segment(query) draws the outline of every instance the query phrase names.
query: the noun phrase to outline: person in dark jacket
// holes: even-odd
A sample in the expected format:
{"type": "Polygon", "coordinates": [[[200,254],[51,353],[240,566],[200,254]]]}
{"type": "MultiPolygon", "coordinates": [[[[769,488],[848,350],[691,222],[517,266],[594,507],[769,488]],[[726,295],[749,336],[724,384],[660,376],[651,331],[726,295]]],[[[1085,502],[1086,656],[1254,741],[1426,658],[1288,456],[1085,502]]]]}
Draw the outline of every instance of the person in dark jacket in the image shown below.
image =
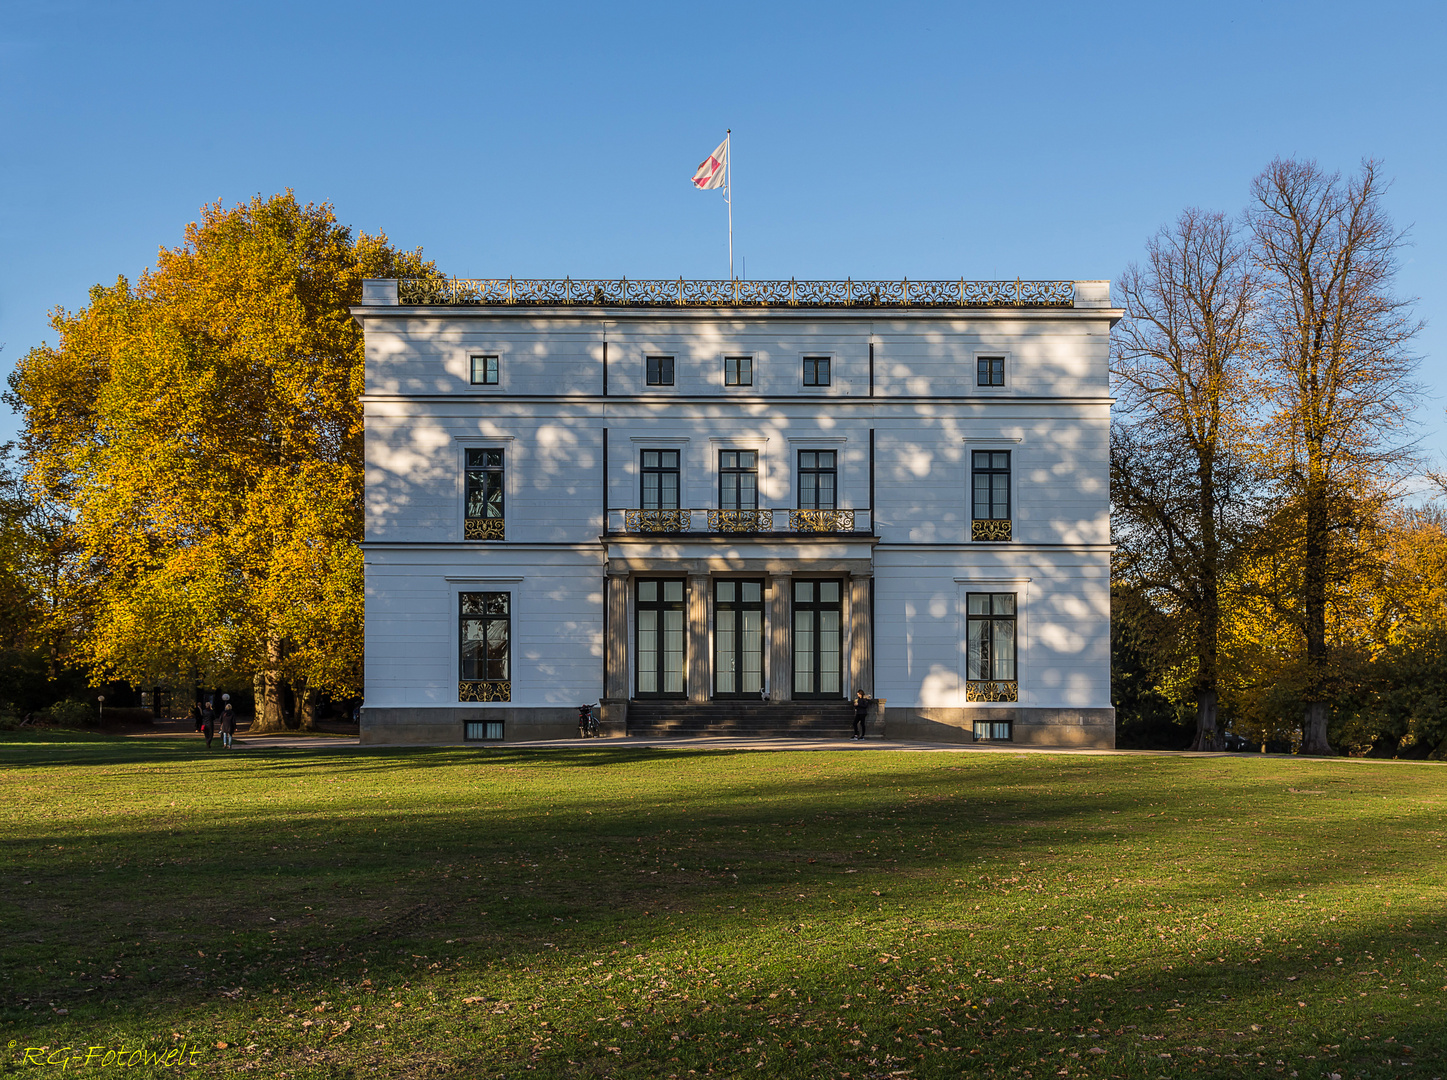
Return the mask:
{"type": "Polygon", "coordinates": [[[230,702],[224,706],[220,719],[220,726],[223,739],[223,746],[228,749],[232,747],[236,726],[236,716],[230,702]]]}
{"type": "Polygon", "coordinates": [[[202,730],[203,720],[201,705],[193,702],[189,715],[194,724],[194,730],[198,733],[202,730]]]}
{"type": "Polygon", "coordinates": [[[869,709],[874,704],[874,700],[866,695],[863,689],[858,689],[853,700],[854,711],[853,732],[852,740],[863,740],[865,736],[865,726],[869,709]]]}
{"type": "Polygon", "coordinates": [[[202,709],[202,730],[208,749],[210,748],[215,732],[215,715],[209,703],[202,709]]]}

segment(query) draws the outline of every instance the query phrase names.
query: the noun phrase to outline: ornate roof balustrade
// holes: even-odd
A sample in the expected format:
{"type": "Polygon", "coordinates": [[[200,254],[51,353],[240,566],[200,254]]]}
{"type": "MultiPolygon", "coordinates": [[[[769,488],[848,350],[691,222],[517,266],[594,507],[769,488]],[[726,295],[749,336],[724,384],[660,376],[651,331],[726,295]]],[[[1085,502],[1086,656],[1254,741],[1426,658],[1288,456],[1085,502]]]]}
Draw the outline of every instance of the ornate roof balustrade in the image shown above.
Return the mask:
{"type": "Polygon", "coordinates": [[[851,534],[870,533],[870,517],[868,509],[816,510],[762,509],[752,510],[684,509],[670,510],[615,509],[608,512],[608,533],[695,535],[797,534],[802,535],[851,534]]]}
{"type": "Polygon", "coordinates": [[[1069,308],[1075,306],[1075,282],[1054,280],[1010,281],[929,280],[799,281],[647,279],[404,279],[397,281],[397,303],[418,306],[548,306],[830,308],[977,308],[982,307],[1069,308]]]}

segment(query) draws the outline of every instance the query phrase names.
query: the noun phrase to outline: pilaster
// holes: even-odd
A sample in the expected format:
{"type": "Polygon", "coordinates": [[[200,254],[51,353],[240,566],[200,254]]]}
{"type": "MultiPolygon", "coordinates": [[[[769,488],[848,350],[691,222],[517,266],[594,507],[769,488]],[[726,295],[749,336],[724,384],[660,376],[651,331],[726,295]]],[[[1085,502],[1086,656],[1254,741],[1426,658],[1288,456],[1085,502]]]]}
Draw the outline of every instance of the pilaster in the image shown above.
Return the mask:
{"type": "Polygon", "coordinates": [[[689,575],[687,585],[687,600],[686,675],[688,699],[696,704],[710,701],[710,670],[708,617],[710,577],[689,575]]]}
{"type": "Polygon", "coordinates": [[[625,575],[610,575],[605,576],[607,613],[607,639],[605,643],[606,666],[605,685],[605,699],[611,701],[624,701],[628,698],[629,678],[629,659],[627,643],[627,603],[629,578],[625,575]]]}
{"type": "Polygon", "coordinates": [[[792,671],[791,667],[790,632],[792,576],[785,574],[774,573],[769,580],[768,628],[769,632],[768,685],[770,700],[776,702],[791,700],[792,671]]]}
{"type": "Polygon", "coordinates": [[[873,696],[874,678],[874,666],[872,653],[871,612],[872,577],[855,576],[850,579],[850,672],[851,694],[854,690],[863,689],[867,695],[873,696]]]}

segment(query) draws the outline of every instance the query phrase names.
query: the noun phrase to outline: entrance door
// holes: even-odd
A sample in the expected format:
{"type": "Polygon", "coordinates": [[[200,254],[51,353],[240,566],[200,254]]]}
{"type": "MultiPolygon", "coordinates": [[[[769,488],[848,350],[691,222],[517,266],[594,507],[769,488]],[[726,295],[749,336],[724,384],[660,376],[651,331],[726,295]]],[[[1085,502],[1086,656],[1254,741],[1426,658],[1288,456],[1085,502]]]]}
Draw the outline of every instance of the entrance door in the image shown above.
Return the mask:
{"type": "Polygon", "coordinates": [[[793,696],[800,698],[837,698],[843,696],[841,640],[841,582],[837,580],[803,581],[794,579],[793,696]]]}
{"type": "Polygon", "coordinates": [[[715,597],[715,696],[758,696],[763,686],[763,583],[759,581],[718,580],[714,583],[715,597]]]}
{"type": "Polygon", "coordinates": [[[635,684],[638,697],[683,697],[685,693],[684,668],[685,657],[684,602],[684,581],[677,579],[639,579],[636,584],[636,632],[635,653],[636,661],[635,684]]]}

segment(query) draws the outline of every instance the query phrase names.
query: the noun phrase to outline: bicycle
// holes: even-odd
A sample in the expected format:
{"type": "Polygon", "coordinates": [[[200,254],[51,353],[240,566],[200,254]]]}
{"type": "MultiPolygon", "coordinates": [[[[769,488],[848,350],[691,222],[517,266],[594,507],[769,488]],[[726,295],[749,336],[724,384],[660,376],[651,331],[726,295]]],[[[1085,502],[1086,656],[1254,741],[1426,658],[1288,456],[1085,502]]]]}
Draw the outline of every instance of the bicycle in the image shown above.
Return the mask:
{"type": "Polygon", "coordinates": [[[594,704],[587,704],[578,707],[579,714],[578,718],[579,738],[599,737],[599,719],[593,711],[594,704]]]}

